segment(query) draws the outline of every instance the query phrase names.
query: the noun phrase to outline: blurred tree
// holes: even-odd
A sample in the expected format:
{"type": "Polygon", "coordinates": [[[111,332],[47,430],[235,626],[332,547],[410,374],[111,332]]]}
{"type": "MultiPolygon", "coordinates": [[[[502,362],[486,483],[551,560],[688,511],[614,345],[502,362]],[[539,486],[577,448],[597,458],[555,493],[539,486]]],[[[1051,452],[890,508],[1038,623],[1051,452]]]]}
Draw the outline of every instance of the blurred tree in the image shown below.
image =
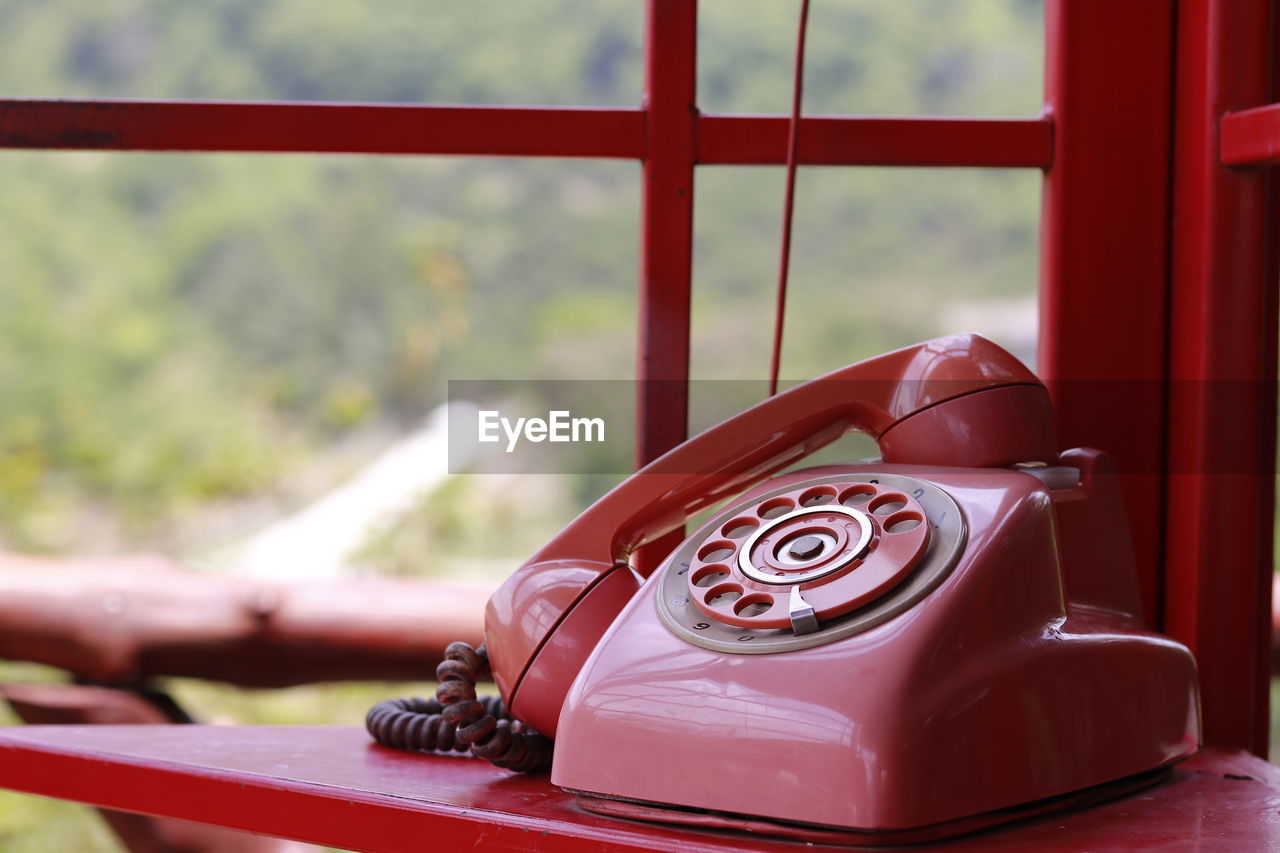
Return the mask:
{"type": "MultiPolygon", "coordinates": [[[[626,378],[633,370],[639,170],[630,163],[290,156],[211,156],[3,152],[0,166],[0,542],[46,550],[174,545],[170,530],[193,511],[273,494],[292,466],[324,459],[334,439],[406,428],[442,399],[446,377],[626,378]]],[[[641,99],[642,5],[631,1],[444,4],[219,0],[194,5],[135,0],[95,5],[71,0],[0,0],[0,94],[172,98],[241,98],[632,105],[641,99]]],[[[968,170],[804,170],[783,373],[799,378],[944,330],[947,305],[976,298],[1028,298],[1035,276],[1036,175],[968,170]]],[[[912,1],[828,0],[814,7],[806,111],[1033,115],[1039,104],[1040,10],[1025,0],[912,1]]],[[[717,168],[698,172],[694,367],[696,377],[760,377],[765,371],[781,194],[781,170],[717,168]]],[[[760,0],[702,0],[699,91],[704,110],[786,112],[795,7],[760,0]]],[[[564,492],[582,501],[599,488],[585,483],[564,492]]]]}

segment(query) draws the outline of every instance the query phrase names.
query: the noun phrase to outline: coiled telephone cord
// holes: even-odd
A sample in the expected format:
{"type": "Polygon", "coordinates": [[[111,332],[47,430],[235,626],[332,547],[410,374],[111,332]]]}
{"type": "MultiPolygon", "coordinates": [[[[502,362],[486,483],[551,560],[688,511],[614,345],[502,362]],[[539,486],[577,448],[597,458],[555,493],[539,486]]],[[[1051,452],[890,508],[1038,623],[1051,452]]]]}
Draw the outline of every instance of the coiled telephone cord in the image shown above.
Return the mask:
{"type": "Polygon", "coordinates": [[[366,717],[366,728],[374,739],[385,746],[412,751],[471,753],[498,766],[518,772],[540,772],[550,768],[553,746],[552,741],[511,717],[501,699],[496,696],[476,697],[476,683],[490,674],[487,654],[483,643],[477,649],[461,641],[449,645],[436,671],[438,683],[435,699],[408,697],[384,701],[371,708],[366,717]]]}

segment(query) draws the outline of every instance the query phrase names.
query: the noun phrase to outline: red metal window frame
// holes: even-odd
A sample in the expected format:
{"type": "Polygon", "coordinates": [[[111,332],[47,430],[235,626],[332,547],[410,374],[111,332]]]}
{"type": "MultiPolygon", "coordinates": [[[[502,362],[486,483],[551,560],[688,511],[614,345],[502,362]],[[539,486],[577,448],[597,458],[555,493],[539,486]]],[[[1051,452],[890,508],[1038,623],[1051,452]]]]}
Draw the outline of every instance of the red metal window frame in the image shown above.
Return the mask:
{"type": "Polygon", "coordinates": [[[1055,162],[1046,179],[1040,369],[1058,391],[1060,437],[1065,445],[1088,444],[1108,448],[1130,472],[1125,487],[1152,623],[1194,650],[1200,669],[1206,744],[1268,754],[1270,606],[1275,488],[1277,279],[1276,176],[1255,167],[1276,161],[1280,147],[1280,105],[1275,105],[1277,10],[1274,0],[1148,0],[1122,4],[1077,0],[1054,0],[1048,4],[1048,102],[1056,123],[1055,162]],[[1118,410],[1088,399],[1107,378],[1135,380],[1144,391],[1118,410]]]}
{"type": "MultiPolygon", "coordinates": [[[[1192,646],[1201,665],[1207,743],[1266,754],[1266,667],[1275,432],[1275,236],[1272,232],[1273,178],[1254,166],[1280,160],[1280,104],[1271,104],[1272,0],[1046,0],[1046,111],[1031,119],[813,117],[802,119],[798,162],[804,165],[1037,168],[1046,173],[1042,223],[1040,369],[1056,395],[1061,443],[1108,448],[1123,469],[1149,621],[1192,646]],[[1119,378],[1149,383],[1150,392],[1129,402],[1122,417],[1093,399],[1088,383],[1119,378]],[[1223,377],[1255,382],[1243,414],[1225,412],[1194,390],[1223,377]],[[1213,471],[1241,471],[1231,493],[1245,495],[1228,519],[1211,509],[1223,490],[1213,471]]],[[[584,109],[329,103],[236,103],[0,99],[0,148],[616,158],[640,161],[644,176],[639,297],[637,461],[650,460],[686,437],[695,166],[723,164],[782,165],[786,141],[786,117],[702,114],[696,104],[697,0],[646,0],[645,97],[639,109],[584,109]]]]}

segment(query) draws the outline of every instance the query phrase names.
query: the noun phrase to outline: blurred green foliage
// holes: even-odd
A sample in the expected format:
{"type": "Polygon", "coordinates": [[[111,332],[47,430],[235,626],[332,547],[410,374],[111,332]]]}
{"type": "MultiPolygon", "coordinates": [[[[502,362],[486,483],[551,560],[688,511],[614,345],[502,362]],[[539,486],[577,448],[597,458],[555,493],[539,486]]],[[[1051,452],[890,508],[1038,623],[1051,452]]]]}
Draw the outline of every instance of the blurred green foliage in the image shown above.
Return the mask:
{"type": "MultiPolygon", "coordinates": [[[[272,494],[283,476],[321,456],[333,439],[366,431],[403,431],[442,398],[445,377],[625,378],[633,373],[639,175],[635,163],[398,158],[1,152],[0,183],[0,546],[52,551],[175,546],[167,531],[204,508],[272,494]]],[[[642,4],[628,0],[440,3],[219,0],[200,4],[0,0],[0,94],[8,96],[295,99],[610,105],[636,105],[641,98],[642,4]]],[[[946,307],[964,299],[1027,297],[1034,283],[1037,176],[1031,172],[807,169],[801,178],[784,372],[798,378],[949,328],[946,307]]],[[[828,0],[813,9],[806,111],[836,113],[1035,114],[1039,104],[1040,8],[1033,0],[908,1],[828,0]]],[[[781,170],[715,168],[698,172],[694,372],[699,377],[759,378],[766,368],[781,189],[781,170]]],[[[700,98],[706,111],[786,112],[794,7],[765,0],[703,0],[700,12],[700,98]]]]}

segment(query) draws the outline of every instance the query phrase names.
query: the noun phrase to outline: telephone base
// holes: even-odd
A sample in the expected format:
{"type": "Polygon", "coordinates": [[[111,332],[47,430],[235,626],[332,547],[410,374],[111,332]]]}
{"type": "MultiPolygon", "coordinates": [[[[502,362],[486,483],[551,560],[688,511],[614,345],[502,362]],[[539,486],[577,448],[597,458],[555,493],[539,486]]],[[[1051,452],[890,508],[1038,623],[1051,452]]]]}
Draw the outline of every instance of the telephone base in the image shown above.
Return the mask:
{"type": "Polygon", "coordinates": [[[688,827],[739,832],[816,844],[856,847],[884,847],[914,845],[946,839],[994,828],[1005,824],[1088,808],[1122,798],[1165,782],[1172,776],[1172,766],[1166,766],[1082,790],[1016,806],[921,827],[877,830],[859,830],[788,822],[759,817],[631,800],[565,789],[575,795],[575,804],[585,811],[606,816],[688,827]]]}

